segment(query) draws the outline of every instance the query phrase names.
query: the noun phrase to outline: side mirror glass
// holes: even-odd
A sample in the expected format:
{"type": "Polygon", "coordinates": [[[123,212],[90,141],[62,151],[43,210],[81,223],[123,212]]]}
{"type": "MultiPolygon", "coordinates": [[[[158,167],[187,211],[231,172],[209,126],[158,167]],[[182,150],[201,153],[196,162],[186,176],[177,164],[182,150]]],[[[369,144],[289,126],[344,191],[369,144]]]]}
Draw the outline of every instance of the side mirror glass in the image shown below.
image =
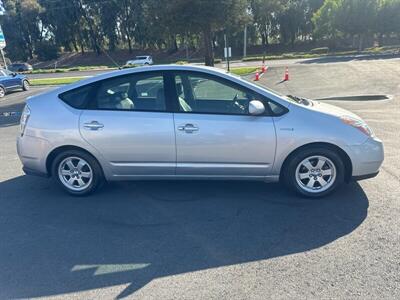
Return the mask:
{"type": "Polygon", "coordinates": [[[249,114],[252,115],[260,115],[264,114],[265,110],[265,106],[264,105],[261,101],[257,100],[251,100],[249,104],[249,114]]]}

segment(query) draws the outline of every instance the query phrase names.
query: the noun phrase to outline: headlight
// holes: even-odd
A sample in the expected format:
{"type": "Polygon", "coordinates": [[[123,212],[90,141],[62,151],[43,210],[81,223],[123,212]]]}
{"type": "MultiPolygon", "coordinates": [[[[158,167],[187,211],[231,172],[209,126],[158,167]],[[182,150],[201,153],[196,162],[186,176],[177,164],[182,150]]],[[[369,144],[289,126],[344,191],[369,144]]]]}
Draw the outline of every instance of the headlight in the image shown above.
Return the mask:
{"type": "Polygon", "coordinates": [[[24,134],[25,129],[30,116],[30,108],[26,104],[22,113],[20,121],[20,133],[22,137],[24,134]]]}
{"type": "Polygon", "coordinates": [[[342,116],[340,118],[342,122],[355,128],[359,130],[365,134],[370,137],[374,137],[374,133],[370,127],[362,120],[358,119],[348,116],[342,116]]]}

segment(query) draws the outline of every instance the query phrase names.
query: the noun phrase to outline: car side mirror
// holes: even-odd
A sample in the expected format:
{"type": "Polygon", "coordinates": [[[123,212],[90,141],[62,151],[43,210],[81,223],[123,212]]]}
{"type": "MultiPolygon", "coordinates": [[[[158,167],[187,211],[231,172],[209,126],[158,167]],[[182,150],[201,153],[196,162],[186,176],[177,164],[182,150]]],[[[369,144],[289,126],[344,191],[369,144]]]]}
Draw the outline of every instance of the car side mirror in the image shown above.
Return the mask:
{"type": "Polygon", "coordinates": [[[17,75],[18,74],[14,72],[10,74],[13,76],[11,77],[16,77],[17,75]]]}
{"type": "Polygon", "coordinates": [[[261,101],[257,100],[251,100],[249,104],[249,114],[252,115],[260,115],[264,114],[265,110],[265,106],[264,105],[261,101]]]}

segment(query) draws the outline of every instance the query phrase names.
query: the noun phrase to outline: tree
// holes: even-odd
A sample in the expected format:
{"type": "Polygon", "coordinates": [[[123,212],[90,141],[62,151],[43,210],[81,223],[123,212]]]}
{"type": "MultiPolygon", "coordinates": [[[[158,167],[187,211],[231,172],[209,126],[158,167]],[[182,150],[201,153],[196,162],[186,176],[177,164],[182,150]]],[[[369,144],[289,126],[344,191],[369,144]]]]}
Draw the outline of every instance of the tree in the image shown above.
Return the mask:
{"type": "Polygon", "coordinates": [[[284,10],[284,3],[280,0],[250,0],[251,12],[252,12],[256,27],[261,36],[264,56],[265,56],[269,42],[269,38],[271,35],[275,35],[279,32],[278,15],[284,10]]]}
{"type": "Polygon", "coordinates": [[[377,23],[377,31],[380,35],[384,35],[384,34],[388,35],[394,33],[398,34],[399,39],[400,37],[400,0],[382,0],[378,2],[377,23]]]}
{"type": "Polygon", "coordinates": [[[376,26],[378,6],[378,0],[327,0],[324,4],[316,13],[313,19],[315,26],[315,34],[320,37],[331,37],[335,36],[340,32],[347,35],[358,38],[358,47],[360,51],[364,48],[364,39],[366,35],[376,32],[376,26]]]}
{"type": "Polygon", "coordinates": [[[223,30],[232,25],[246,22],[248,14],[247,15],[248,5],[247,0],[221,0],[217,1],[211,0],[194,0],[190,1],[184,0],[175,0],[171,6],[176,17],[175,21],[177,26],[181,31],[185,28],[187,31],[195,33],[201,33],[203,38],[205,55],[205,64],[208,66],[214,66],[213,34],[217,31],[223,30]]]}
{"type": "Polygon", "coordinates": [[[338,9],[339,4],[339,0],[327,0],[320,9],[315,12],[312,18],[312,21],[314,25],[314,36],[318,39],[326,38],[331,39],[336,37],[339,32],[335,25],[335,20],[338,9]]]}
{"type": "Polygon", "coordinates": [[[337,7],[334,25],[337,29],[345,33],[349,34],[353,37],[358,37],[359,45],[358,47],[360,51],[364,48],[364,39],[367,34],[374,32],[375,23],[376,23],[377,4],[377,0],[340,0],[337,7]]]}

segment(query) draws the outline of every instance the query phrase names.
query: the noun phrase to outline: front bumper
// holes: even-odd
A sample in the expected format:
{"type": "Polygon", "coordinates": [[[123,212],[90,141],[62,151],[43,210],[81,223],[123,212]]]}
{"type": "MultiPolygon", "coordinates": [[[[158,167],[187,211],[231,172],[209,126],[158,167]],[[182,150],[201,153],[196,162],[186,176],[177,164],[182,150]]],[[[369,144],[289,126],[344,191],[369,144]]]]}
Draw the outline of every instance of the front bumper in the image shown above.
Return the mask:
{"type": "Polygon", "coordinates": [[[369,179],[376,177],[379,173],[379,170],[378,172],[370,174],[363,175],[357,176],[353,176],[352,179],[354,181],[359,181],[369,179]]]}
{"type": "Polygon", "coordinates": [[[370,178],[375,177],[379,172],[379,170],[384,160],[384,149],[382,141],[376,138],[369,138],[364,144],[358,145],[348,146],[346,150],[350,157],[352,164],[352,177],[358,180],[370,178]]]}

